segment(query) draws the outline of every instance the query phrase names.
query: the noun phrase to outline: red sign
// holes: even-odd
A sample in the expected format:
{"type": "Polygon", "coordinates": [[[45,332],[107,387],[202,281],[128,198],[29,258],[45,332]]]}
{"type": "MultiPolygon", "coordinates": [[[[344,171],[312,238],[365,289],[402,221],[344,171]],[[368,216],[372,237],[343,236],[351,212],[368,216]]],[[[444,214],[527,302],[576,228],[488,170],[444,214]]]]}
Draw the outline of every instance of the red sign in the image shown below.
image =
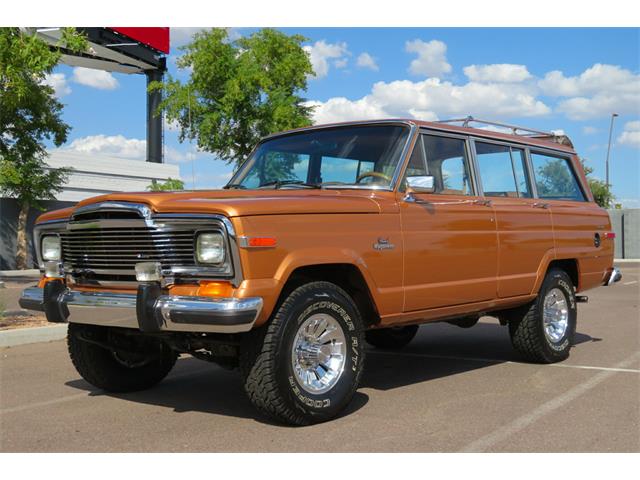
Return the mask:
{"type": "Polygon", "coordinates": [[[167,54],[169,53],[170,37],[170,31],[169,27],[108,27],[110,29],[157,50],[167,54]]]}

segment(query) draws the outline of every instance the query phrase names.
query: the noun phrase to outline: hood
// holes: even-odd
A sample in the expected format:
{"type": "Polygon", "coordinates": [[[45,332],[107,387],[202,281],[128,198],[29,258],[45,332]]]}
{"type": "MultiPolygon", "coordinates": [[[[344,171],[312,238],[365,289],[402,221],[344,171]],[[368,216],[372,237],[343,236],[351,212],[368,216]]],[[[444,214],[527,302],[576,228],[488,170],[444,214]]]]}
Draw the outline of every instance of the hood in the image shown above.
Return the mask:
{"type": "Polygon", "coordinates": [[[354,190],[328,190],[289,189],[285,190],[218,190],[204,191],[116,193],[95,197],[81,201],[77,206],[82,206],[107,201],[120,201],[146,204],[159,213],[216,213],[231,217],[259,215],[311,214],[380,213],[381,209],[379,202],[374,198],[376,193],[369,190],[358,191],[354,190]]]}

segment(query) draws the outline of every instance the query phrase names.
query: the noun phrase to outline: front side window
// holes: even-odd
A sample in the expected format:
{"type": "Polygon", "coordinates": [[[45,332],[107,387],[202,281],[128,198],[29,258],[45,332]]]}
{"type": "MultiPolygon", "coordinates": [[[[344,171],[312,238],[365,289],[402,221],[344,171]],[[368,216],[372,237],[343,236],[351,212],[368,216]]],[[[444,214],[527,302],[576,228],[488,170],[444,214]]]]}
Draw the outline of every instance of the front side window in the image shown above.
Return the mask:
{"type": "Polygon", "coordinates": [[[227,186],[238,188],[276,188],[302,186],[391,187],[393,176],[409,134],[409,128],[401,125],[369,125],[328,128],[286,135],[263,142],[243,165],[227,186]]]}
{"type": "Polygon", "coordinates": [[[492,197],[530,198],[531,196],[526,174],[525,159],[524,151],[518,148],[481,142],[475,142],[475,148],[480,178],[485,196],[492,197]]]}
{"type": "Polygon", "coordinates": [[[541,198],[555,200],[565,200],[584,201],[585,198],[574,172],[571,167],[568,159],[532,152],[531,153],[531,159],[538,195],[541,198]]]}
{"type": "Polygon", "coordinates": [[[461,139],[428,135],[423,135],[423,141],[428,174],[434,176],[435,194],[462,195],[473,195],[473,190],[471,184],[471,179],[468,160],[465,145],[465,140],[461,139]]]}

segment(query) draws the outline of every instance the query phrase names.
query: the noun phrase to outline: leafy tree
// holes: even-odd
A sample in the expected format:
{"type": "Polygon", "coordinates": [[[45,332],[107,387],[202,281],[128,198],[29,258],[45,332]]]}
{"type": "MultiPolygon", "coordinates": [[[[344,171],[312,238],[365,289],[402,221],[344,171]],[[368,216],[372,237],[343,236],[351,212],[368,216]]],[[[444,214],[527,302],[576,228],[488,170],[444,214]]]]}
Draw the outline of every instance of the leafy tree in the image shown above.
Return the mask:
{"type": "Polygon", "coordinates": [[[46,75],[51,72],[60,59],[62,48],[73,51],[83,51],[86,47],[86,40],[73,29],[68,28],[62,29],[61,41],[53,48],[35,35],[17,28],[0,28],[0,193],[17,199],[20,209],[18,220],[16,261],[19,269],[27,268],[27,247],[26,222],[30,207],[43,209],[42,201],[54,199],[55,194],[61,191],[70,171],[69,169],[50,169],[45,165],[46,151],[44,142],[46,138],[56,146],[62,145],[66,140],[70,127],[60,118],[63,106],[55,97],[53,88],[44,83],[46,75]]]}
{"type": "Polygon", "coordinates": [[[184,53],[176,62],[179,68],[191,70],[189,81],[183,82],[168,75],[166,82],[151,84],[150,89],[164,89],[164,99],[160,106],[169,121],[175,121],[180,127],[180,141],[189,138],[195,138],[199,149],[210,152],[229,163],[242,164],[260,138],[276,131],[310,125],[311,108],[304,105],[304,99],[298,94],[306,89],[308,76],[313,73],[309,57],[300,44],[306,39],[299,35],[289,36],[274,29],[263,29],[249,36],[231,41],[225,29],[212,29],[195,35],[192,42],[183,48],[184,53]]]}
{"type": "Polygon", "coordinates": [[[184,181],[177,179],[173,179],[169,177],[166,181],[161,183],[154,179],[153,179],[151,184],[147,188],[148,190],[156,192],[163,191],[173,191],[184,190],[184,181]]]}
{"type": "Polygon", "coordinates": [[[603,208],[610,208],[612,205],[615,198],[611,190],[611,186],[606,184],[606,182],[596,178],[590,177],[591,173],[593,173],[593,168],[586,165],[586,159],[581,160],[585,174],[587,177],[588,183],[596,203],[603,208]]]}

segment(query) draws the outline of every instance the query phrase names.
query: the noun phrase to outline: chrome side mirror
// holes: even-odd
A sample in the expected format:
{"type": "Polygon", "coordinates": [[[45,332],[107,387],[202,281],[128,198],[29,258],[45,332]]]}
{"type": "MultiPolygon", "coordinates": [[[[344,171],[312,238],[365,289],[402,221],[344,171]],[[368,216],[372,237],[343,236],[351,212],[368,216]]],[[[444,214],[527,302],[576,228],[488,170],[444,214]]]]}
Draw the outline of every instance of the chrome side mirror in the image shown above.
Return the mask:
{"type": "Polygon", "coordinates": [[[408,176],[406,179],[406,183],[408,192],[419,193],[435,193],[435,180],[434,176],[430,175],[426,175],[424,176],[408,176]]]}

